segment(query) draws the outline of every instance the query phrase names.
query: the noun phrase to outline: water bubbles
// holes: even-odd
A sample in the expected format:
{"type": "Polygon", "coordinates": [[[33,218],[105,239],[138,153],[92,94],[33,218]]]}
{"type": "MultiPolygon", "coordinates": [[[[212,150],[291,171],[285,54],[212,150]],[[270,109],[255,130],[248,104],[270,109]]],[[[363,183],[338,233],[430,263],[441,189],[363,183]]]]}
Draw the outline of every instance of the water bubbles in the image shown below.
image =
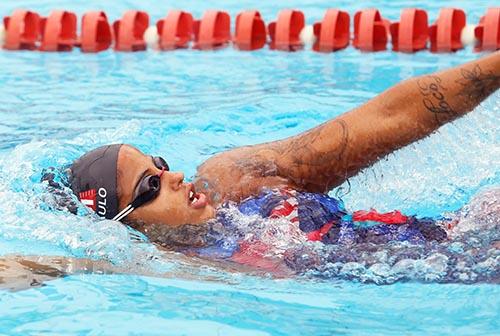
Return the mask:
{"type": "MultiPolygon", "coordinates": [[[[469,231],[468,235],[453,236],[449,239],[440,243],[433,241],[411,244],[407,242],[397,242],[339,245],[306,244],[307,248],[301,247],[295,251],[291,250],[287,251],[287,264],[293,269],[307,277],[314,277],[337,278],[379,284],[388,284],[398,281],[447,282],[498,282],[500,278],[500,249],[495,245],[499,240],[498,225],[491,230],[482,230],[483,224],[478,221],[474,230],[469,231]]],[[[477,200],[491,193],[487,192],[476,196],[477,200]]],[[[478,217],[473,213],[469,213],[467,217],[478,217]]]]}
{"type": "Polygon", "coordinates": [[[368,268],[367,273],[370,274],[370,278],[373,278],[375,283],[384,282],[392,282],[391,279],[392,272],[391,268],[388,264],[384,263],[377,263],[372,265],[368,268]]]}
{"type": "Polygon", "coordinates": [[[423,273],[425,280],[430,281],[436,281],[440,279],[445,276],[448,266],[448,257],[442,254],[438,253],[434,253],[428,257],[423,260],[422,267],[423,265],[421,272],[423,273]]]}
{"type": "MultiPolygon", "coordinates": [[[[500,131],[498,120],[500,104],[499,94],[497,91],[472,112],[464,117],[442,127],[433,135],[399,150],[349,180],[350,185],[346,182],[341,187],[351,190],[345,197],[347,209],[365,209],[373,207],[381,211],[390,211],[398,208],[405,213],[434,217],[441,215],[444,211],[456,211],[469,202],[471,197],[486,186],[498,184],[500,176],[496,167],[500,167],[500,147],[498,143],[500,131]]],[[[475,204],[474,207],[488,207],[495,202],[491,199],[484,204],[475,204]]],[[[498,199],[498,194],[490,196],[498,199]]],[[[495,215],[489,219],[495,221],[495,215]]],[[[461,228],[466,230],[466,224],[461,228]]],[[[497,214],[496,221],[500,220],[497,214]]],[[[498,208],[500,203],[496,202],[498,208]]]]}
{"type": "MultiPolygon", "coordinates": [[[[52,244],[54,254],[61,254],[61,249],[69,256],[109,261],[116,264],[125,264],[148,258],[149,255],[161,255],[153,245],[132,239],[131,232],[124,226],[116,222],[100,220],[77,201],[76,197],[63,183],[64,168],[82,153],[78,148],[94,145],[95,138],[81,141],[77,147],[71,145],[54,142],[34,141],[30,143],[18,146],[0,160],[0,169],[3,173],[0,179],[0,213],[2,220],[0,227],[0,240],[17,240],[25,243],[29,248],[15,253],[38,254],[37,246],[43,243],[52,244]],[[54,175],[54,180],[63,187],[57,193],[49,192],[47,181],[41,182],[42,174],[48,172],[54,175]],[[72,215],[61,203],[62,198],[80,205],[77,209],[79,216],[72,215]]],[[[105,140],[109,140],[114,136],[108,134],[105,140]]],[[[43,250],[44,255],[49,251],[43,250]]]]}
{"type": "Polygon", "coordinates": [[[392,272],[397,276],[401,278],[405,276],[410,276],[410,277],[415,274],[417,267],[416,265],[417,261],[413,259],[402,259],[395,263],[392,268],[392,272]]]}
{"type": "Polygon", "coordinates": [[[365,268],[363,264],[356,262],[348,262],[344,264],[340,270],[339,275],[346,277],[358,277],[362,276],[365,272],[365,268]]]}
{"type": "MultiPolygon", "coordinates": [[[[159,243],[169,247],[182,243],[186,245],[216,245],[225,251],[232,251],[238,244],[247,243],[248,252],[279,261],[302,276],[347,280],[380,284],[389,284],[400,281],[445,282],[499,282],[500,245],[500,188],[490,187],[478,193],[461,211],[446,213],[440,224],[447,228],[449,239],[443,243],[427,242],[416,244],[384,241],[360,244],[349,240],[347,234],[342,244],[330,245],[308,241],[297,225],[286,219],[271,219],[242,215],[233,203],[220,211],[234,226],[225,227],[216,221],[209,223],[207,227],[186,227],[176,232],[158,228],[156,234],[159,238],[159,243]]],[[[70,256],[110,261],[115,264],[151,268],[158,270],[172,264],[172,260],[161,262],[163,253],[144,237],[118,223],[99,219],[82,206],[78,208],[78,217],[59,207],[59,200],[47,191],[47,182],[40,182],[44,168],[66,166],[86,151],[105,143],[132,142],[147,152],[161,153],[167,134],[136,121],[131,121],[116,129],[91,132],[86,136],[62,142],[35,141],[18,146],[0,160],[0,196],[2,225],[0,225],[0,239],[23,241],[35,247],[27,249],[29,254],[37,253],[36,245],[42,242],[53,245],[55,253],[63,252],[70,256]]],[[[426,179],[425,173],[417,167],[410,169],[401,162],[395,170],[410,180],[400,179],[385,166],[375,167],[372,172],[362,175],[353,183],[352,192],[346,196],[347,206],[351,208],[378,196],[385,201],[392,197],[385,205],[389,211],[401,200],[393,196],[406,194],[401,189],[409,188],[410,194],[402,203],[415,205],[422,201],[425,208],[431,200],[422,200],[430,194],[438,196],[434,206],[438,209],[443,201],[454,197],[459,203],[478,185],[457,162],[447,162],[444,167],[439,167],[442,158],[429,157],[423,166],[432,165],[443,176],[457,168],[456,174],[464,174],[465,187],[457,186],[456,180],[440,183],[437,189],[411,179],[426,179]],[[381,190],[381,182],[389,180],[389,188],[381,190]],[[353,195],[359,198],[352,202],[353,195]]],[[[417,161],[426,155],[421,147],[415,151],[400,152],[397,160],[417,161]]],[[[181,123],[171,122],[164,125],[179,126],[167,132],[184,132],[181,123]]],[[[491,171],[482,171],[481,179],[491,178],[491,171]]],[[[63,170],[58,170],[55,177],[61,182],[63,170]]],[[[476,163],[475,169],[480,169],[485,162],[476,163]]],[[[450,143],[455,138],[444,132],[450,143]]],[[[174,160],[183,162],[187,159],[179,157],[174,160]]],[[[223,259],[228,257],[228,253],[218,256],[223,259]]],[[[434,145],[422,144],[430,150],[434,145]]],[[[150,231],[149,237],[154,237],[155,233],[150,231]]]]}

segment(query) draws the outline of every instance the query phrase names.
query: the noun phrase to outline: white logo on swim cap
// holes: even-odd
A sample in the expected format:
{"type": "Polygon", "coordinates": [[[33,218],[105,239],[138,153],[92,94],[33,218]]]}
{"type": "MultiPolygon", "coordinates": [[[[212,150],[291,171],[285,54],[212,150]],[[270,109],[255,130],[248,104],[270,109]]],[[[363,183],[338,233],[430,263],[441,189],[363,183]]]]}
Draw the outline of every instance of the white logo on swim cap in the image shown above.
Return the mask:
{"type": "Polygon", "coordinates": [[[98,208],[97,213],[102,216],[105,216],[107,212],[106,206],[107,204],[106,198],[107,196],[107,190],[104,188],[100,188],[98,189],[98,193],[99,197],[103,200],[99,200],[98,203],[98,208]]]}

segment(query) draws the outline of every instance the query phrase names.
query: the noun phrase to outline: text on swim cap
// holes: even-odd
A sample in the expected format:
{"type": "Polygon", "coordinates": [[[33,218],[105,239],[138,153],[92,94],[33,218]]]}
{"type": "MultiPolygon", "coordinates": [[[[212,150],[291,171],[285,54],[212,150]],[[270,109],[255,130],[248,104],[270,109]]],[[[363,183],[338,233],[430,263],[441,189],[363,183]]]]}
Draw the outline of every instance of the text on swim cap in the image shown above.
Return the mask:
{"type": "Polygon", "coordinates": [[[98,191],[98,195],[100,196],[101,200],[98,201],[98,206],[97,213],[101,216],[105,216],[107,211],[106,208],[107,203],[106,200],[107,194],[107,190],[104,188],[99,188],[98,191]]]}

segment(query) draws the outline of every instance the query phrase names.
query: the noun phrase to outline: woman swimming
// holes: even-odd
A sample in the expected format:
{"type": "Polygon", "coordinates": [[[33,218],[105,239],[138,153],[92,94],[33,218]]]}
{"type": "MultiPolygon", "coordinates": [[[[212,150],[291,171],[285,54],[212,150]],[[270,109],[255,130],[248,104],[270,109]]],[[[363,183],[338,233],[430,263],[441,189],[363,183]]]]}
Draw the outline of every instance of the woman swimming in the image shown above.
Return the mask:
{"type": "MultiPolygon", "coordinates": [[[[297,136],[264,144],[237,148],[215,155],[200,166],[193,183],[185,183],[183,173],[172,172],[164,159],[143,154],[133,146],[116,144],[98,148],[82,156],[71,167],[71,188],[82,202],[102,217],[118,220],[143,232],[154,240],[162,242],[162,233],[171,228],[182,229],[215,220],[227,228],[236,225],[227,211],[228,205],[233,204],[240,213],[289,221],[292,233],[310,241],[321,241],[328,244],[351,244],[380,241],[440,241],[446,238],[446,226],[429,219],[419,219],[399,213],[380,214],[372,211],[348,213],[341,202],[326,195],[328,191],[395,150],[430,135],[442,125],[463,116],[500,87],[500,51],[480,59],[448,70],[403,81],[359,107],[297,136]]],[[[243,263],[246,256],[260,254],[269,247],[258,242],[246,243],[236,237],[233,244],[216,239],[208,246],[187,230],[181,242],[187,250],[200,254],[219,255],[243,263]]]]}

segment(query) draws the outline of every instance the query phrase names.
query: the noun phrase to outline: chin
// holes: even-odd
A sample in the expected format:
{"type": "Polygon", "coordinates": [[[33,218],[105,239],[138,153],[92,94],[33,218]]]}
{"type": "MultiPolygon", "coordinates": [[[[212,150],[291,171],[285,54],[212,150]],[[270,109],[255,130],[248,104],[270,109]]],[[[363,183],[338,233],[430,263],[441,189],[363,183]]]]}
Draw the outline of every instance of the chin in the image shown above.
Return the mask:
{"type": "Polygon", "coordinates": [[[215,217],[215,208],[209,205],[208,205],[204,208],[199,210],[200,212],[201,213],[197,214],[196,218],[193,218],[192,223],[193,224],[201,224],[215,217]]]}

